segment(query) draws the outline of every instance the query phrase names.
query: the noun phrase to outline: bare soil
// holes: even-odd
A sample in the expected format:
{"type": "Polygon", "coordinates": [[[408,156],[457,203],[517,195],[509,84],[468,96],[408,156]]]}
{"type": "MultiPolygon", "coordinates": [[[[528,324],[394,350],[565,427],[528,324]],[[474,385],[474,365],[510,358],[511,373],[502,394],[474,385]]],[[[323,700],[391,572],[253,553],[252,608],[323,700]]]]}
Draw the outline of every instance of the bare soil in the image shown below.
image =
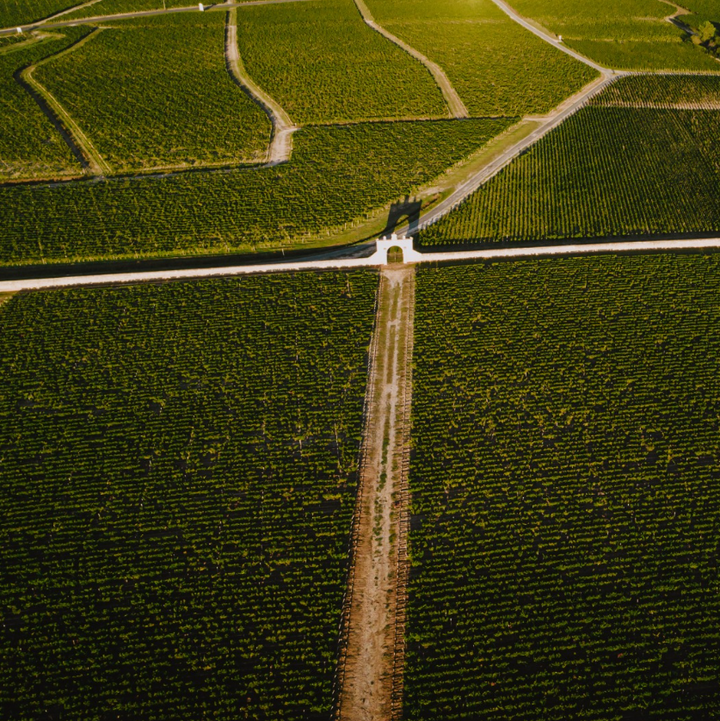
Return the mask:
{"type": "Polygon", "coordinates": [[[414,306],[414,266],[388,266],[382,271],[371,373],[370,396],[367,410],[363,465],[361,471],[357,525],[358,529],[348,600],[347,644],[339,695],[339,718],[343,721],[379,721],[398,718],[402,693],[402,661],[404,657],[404,596],[407,511],[406,466],[411,383],[410,375],[414,306]]]}

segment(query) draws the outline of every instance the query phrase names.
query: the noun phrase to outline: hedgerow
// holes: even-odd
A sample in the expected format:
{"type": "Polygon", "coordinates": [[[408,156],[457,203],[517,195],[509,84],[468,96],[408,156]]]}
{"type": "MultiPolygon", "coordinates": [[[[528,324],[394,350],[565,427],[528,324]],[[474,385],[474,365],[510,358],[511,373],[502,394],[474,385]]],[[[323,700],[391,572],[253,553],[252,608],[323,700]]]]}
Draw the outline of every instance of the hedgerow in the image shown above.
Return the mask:
{"type": "Polygon", "coordinates": [[[423,245],[588,239],[714,232],[720,230],[720,167],[717,142],[720,135],[720,115],[717,111],[640,109],[617,107],[590,107],[584,109],[549,134],[468,199],[459,208],[421,233],[423,245]]]}
{"type": "Polygon", "coordinates": [[[720,395],[716,381],[720,368],[719,257],[669,255],[559,259],[418,270],[413,382],[412,530],[404,709],[407,720],[444,719],[672,719],[711,718],[720,703],[716,669],[720,653],[717,549],[720,542],[720,395]]]}
{"type": "Polygon", "coordinates": [[[238,27],[240,52],[249,75],[278,102],[296,123],[301,124],[401,118],[448,117],[448,111],[440,91],[427,69],[403,50],[367,26],[363,21],[353,0],[322,0],[318,2],[305,2],[245,8],[238,12],[238,27]]]}
{"type": "Polygon", "coordinates": [[[432,180],[447,168],[473,152],[513,121],[505,120],[472,120],[406,123],[366,124],[335,128],[325,127],[306,128],[296,133],[294,155],[289,163],[272,168],[177,174],[173,176],[46,185],[0,188],[0,263],[10,264],[90,258],[127,257],[277,248],[329,227],[351,222],[432,180]]]}
{"type": "Polygon", "coordinates": [[[303,274],[150,286],[66,290],[17,296],[0,310],[0,610],[0,686],[2,718],[165,719],[328,719],[354,503],[367,359],[378,276],[371,272],[303,274]]]}
{"type": "Polygon", "coordinates": [[[100,154],[117,173],[172,167],[186,167],[263,161],[270,140],[271,126],[266,114],[233,81],[225,66],[225,13],[193,13],[138,19],[117,24],[98,33],[80,48],[39,68],[34,75],[52,93],[84,131],[100,154]]]}
{"type": "Polygon", "coordinates": [[[440,3],[435,0],[419,0],[411,2],[385,2],[381,0],[369,0],[368,5],[379,22],[390,31],[423,53],[442,67],[472,115],[476,116],[541,114],[547,112],[598,75],[595,71],[554,48],[510,19],[489,0],[470,3],[459,0],[450,0],[440,3]]]}
{"type": "Polygon", "coordinates": [[[58,132],[22,83],[19,74],[22,69],[69,46],[87,34],[87,28],[68,28],[59,33],[54,32],[52,38],[25,46],[8,47],[8,52],[0,53],[0,124],[2,128],[0,135],[0,181],[34,178],[52,178],[81,175],[82,168],[58,132]]]}

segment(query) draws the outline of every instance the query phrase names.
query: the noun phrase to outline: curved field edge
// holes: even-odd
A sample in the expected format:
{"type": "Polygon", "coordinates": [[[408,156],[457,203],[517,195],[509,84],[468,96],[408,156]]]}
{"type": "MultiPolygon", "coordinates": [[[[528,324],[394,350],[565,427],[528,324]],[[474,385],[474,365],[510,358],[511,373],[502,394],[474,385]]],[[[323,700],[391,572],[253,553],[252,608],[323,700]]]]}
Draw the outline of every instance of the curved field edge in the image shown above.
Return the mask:
{"type": "Polygon", "coordinates": [[[335,242],[336,234],[363,224],[377,210],[429,183],[480,148],[513,121],[506,119],[478,119],[470,120],[385,123],[306,128],[295,133],[295,150],[291,162],[271,168],[181,174],[170,176],[0,188],[0,263],[5,265],[187,255],[267,251],[293,247],[311,247],[335,242]]]}
{"type": "Polygon", "coordinates": [[[711,718],[720,700],[717,676],[720,612],[716,550],[720,537],[720,452],[716,379],[720,366],[719,256],[657,254],[653,256],[573,258],[418,268],[413,381],[413,454],[410,473],[412,500],[405,718],[415,721],[437,718],[454,721],[500,716],[525,719],[564,718],[711,718]]]}
{"type": "Polygon", "coordinates": [[[0,592],[5,628],[0,641],[0,684],[14,693],[1,701],[5,718],[37,718],[47,709],[79,719],[116,715],[120,709],[131,718],[257,718],[298,719],[309,711],[329,717],[340,616],[347,575],[347,553],[355,496],[369,344],[374,320],[378,273],[364,272],[303,274],[21,294],[0,309],[0,419],[0,540],[0,592]]]}

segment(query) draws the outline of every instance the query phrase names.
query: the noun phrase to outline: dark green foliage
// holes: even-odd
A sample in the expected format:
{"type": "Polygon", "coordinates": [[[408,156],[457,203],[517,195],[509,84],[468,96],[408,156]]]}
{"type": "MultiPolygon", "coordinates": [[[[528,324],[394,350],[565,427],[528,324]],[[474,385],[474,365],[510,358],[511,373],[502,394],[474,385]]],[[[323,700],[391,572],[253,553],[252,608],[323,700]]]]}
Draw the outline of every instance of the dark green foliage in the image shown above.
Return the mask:
{"type": "Polygon", "coordinates": [[[720,230],[720,114],[716,111],[588,107],[584,109],[549,134],[471,196],[464,204],[421,234],[422,245],[511,241],[538,241],[677,234],[714,233],[720,230]]]}
{"type": "Polygon", "coordinates": [[[717,566],[720,533],[720,256],[659,255],[557,259],[418,270],[413,391],[412,528],[409,541],[413,566],[410,588],[405,712],[408,720],[505,719],[685,720],[714,718],[719,707],[718,662],[720,655],[720,579],[717,566]]]}
{"type": "Polygon", "coordinates": [[[324,228],[352,221],[427,182],[474,151],[510,124],[509,120],[452,121],[368,124],[331,128],[308,128],[296,133],[294,156],[289,163],[272,168],[181,174],[168,177],[70,183],[56,186],[8,187],[0,189],[0,264],[106,257],[214,252],[282,246],[309,234],[319,234],[324,228]]]}
{"type": "Polygon", "coordinates": [[[17,296],[0,309],[0,715],[4,719],[168,719],[328,719],[354,500],[366,372],[366,356],[373,322],[377,275],[369,272],[265,276],[148,286],[68,290],[17,296]]]}

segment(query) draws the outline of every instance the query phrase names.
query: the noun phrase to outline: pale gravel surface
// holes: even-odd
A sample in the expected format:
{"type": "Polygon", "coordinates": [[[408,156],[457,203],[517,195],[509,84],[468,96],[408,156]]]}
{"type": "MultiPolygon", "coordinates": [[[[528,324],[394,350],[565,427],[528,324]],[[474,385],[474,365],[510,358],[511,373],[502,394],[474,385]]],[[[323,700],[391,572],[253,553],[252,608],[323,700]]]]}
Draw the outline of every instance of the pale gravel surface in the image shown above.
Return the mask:
{"type": "MultiPolygon", "coordinates": [[[[0,293],[72,286],[107,285],[150,281],[183,280],[196,278],[314,270],[354,269],[365,267],[375,267],[382,264],[375,256],[364,258],[333,257],[322,260],[309,259],[288,262],[192,269],[72,276],[0,281],[0,293]]],[[[630,241],[526,247],[496,248],[468,251],[421,253],[422,260],[415,262],[438,263],[446,261],[465,261],[513,258],[531,258],[541,256],[562,256],[638,252],[669,252],[720,248],[720,237],[697,239],[630,241]]],[[[356,252],[356,248],[349,248],[347,252],[356,252]]]]}

